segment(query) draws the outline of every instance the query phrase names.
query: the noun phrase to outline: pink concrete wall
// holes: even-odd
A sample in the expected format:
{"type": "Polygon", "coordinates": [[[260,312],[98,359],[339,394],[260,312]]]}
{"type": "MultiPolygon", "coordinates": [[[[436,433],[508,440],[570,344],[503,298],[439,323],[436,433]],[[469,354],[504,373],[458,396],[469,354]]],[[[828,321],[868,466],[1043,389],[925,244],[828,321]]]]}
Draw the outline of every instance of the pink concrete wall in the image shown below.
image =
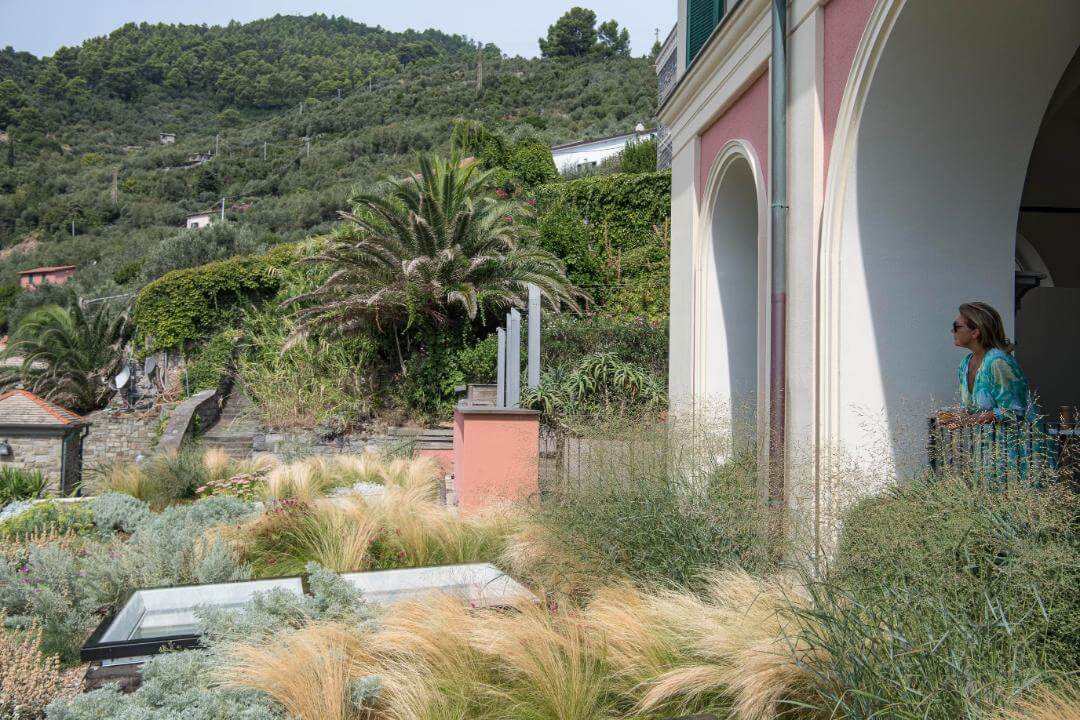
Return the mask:
{"type": "Polygon", "coordinates": [[[498,501],[520,501],[535,497],[538,492],[539,450],[539,414],[518,411],[500,412],[490,410],[478,412],[455,410],[454,482],[459,508],[465,511],[475,510],[498,501]]]}
{"type": "Polygon", "coordinates": [[[828,164],[840,106],[856,52],[871,13],[877,0],[833,0],[824,8],[823,109],[823,126],[825,149],[825,175],[828,176],[828,164]]]}
{"type": "Polygon", "coordinates": [[[700,164],[697,191],[700,202],[709,175],[720,151],[729,141],[737,139],[747,142],[756,153],[763,175],[763,181],[767,183],[768,171],[769,75],[767,70],[700,136],[700,164]]]}
{"type": "Polygon", "coordinates": [[[447,449],[443,450],[437,449],[421,449],[417,451],[417,455],[433,458],[439,465],[443,472],[448,474],[454,472],[454,454],[453,450],[447,449]]]}

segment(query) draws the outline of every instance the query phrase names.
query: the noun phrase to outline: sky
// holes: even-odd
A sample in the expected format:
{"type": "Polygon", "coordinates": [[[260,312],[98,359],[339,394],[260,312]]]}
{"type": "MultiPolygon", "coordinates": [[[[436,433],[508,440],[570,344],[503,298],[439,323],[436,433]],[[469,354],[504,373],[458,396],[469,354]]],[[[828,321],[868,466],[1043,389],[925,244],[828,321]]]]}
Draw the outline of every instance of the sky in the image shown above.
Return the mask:
{"type": "Polygon", "coordinates": [[[60,46],[74,46],[89,38],[104,35],[127,22],[156,22],[198,24],[224,24],[233,19],[244,22],[277,14],[310,14],[343,15],[357,21],[394,30],[434,28],[497,44],[505,54],[532,57],[538,54],[537,40],[560,15],[576,4],[596,10],[599,22],[613,18],[630,31],[633,55],[646,55],[656,37],[657,27],[662,41],[675,22],[677,0],[502,0],[269,0],[43,0],[0,0],[0,47],[8,46],[40,56],[52,55],[60,46]]]}

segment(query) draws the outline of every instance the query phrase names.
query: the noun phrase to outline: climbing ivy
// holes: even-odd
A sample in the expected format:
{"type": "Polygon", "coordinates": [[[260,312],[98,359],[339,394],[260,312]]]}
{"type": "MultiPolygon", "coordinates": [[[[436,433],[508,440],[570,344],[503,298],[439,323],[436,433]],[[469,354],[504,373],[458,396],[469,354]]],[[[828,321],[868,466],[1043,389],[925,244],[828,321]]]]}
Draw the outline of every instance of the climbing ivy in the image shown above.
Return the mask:
{"type": "Polygon", "coordinates": [[[565,260],[572,281],[591,295],[595,309],[614,314],[647,315],[654,318],[666,317],[668,310],[668,272],[669,264],[670,172],[596,176],[544,185],[537,189],[537,211],[542,246],[565,260]]]}
{"type": "Polygon", "coordinates": [[[169,272],[142,289],[136,299],[133,316],[136,327],[135,345],[146,353],[169,348],[180,348],[225,325],[241,304],[269,296],[277,290],[282,282],[281,269],[288,265],[293,253],[291,246],[281,246],[264,255],[236,257],[192,268],[169,272]]]}

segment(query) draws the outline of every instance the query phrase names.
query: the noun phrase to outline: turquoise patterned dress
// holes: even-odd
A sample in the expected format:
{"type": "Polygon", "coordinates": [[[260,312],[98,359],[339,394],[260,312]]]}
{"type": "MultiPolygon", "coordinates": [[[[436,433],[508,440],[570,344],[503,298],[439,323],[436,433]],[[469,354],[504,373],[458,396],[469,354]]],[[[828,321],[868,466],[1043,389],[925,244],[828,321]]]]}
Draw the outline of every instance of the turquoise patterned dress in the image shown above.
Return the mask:
{"type": "Polygon", "coordinates": [[[960,364],[958,372],[960,404],[966,411],[976,413],[992,410],[998,419],[1025,419],[1031,421],[1037,420],[1037,412],[1031,398],[1028,381],[1019,364],[1013,356],[995,347],[987,352],[976,374],[972,388],[968,387],[968,373],[973,353],[969,353],[960,364]]]}
{"type": "Polygon", "coordinates": [[[1013,356],[996,347],[987,352],[970,388],[968,384],[968,371],[973,354],[969,353],[958,367],[959,400],[963,410],[973,413],[993,411],[995,421],[977,425],[970,429],[971,437],[966,444],[970,447],[972,470],[987,481],[996,483],[1007,482],[1010,478],[1024,480],[1031,476],[1035,467],[1046,467],[1054,457],[1023,370],[1013,356]]]}

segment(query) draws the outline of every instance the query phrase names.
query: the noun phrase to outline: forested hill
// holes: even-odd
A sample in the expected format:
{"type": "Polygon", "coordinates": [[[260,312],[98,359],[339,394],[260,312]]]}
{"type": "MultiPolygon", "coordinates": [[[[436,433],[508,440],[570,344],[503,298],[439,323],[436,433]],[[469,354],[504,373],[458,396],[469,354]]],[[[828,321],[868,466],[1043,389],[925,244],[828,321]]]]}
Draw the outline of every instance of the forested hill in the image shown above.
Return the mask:
{"type": "Polygon", "coordinates": [[[636,123],[650,123],[655,111],[655,79],[649,59],[628,57],[625,48],[578,57],[530,59],[504,57],[496,46],[433,30],[392,32],[342,18],[317,16],[275,18],[221,27],[133,24],[42,59],[8,48],[0,52],[0,151],[0,295],[15,282],[15,271],[41,265],[78,264],[74,287],[80,294],[99,296],[129,291],[165,270],[210,256],[252,251],[329,228],[352,188],[405,169],[417,151],[447,148],[455,119],[474,119],[513,139],[532,136],[547,144],[631,130],[636,123]],[[215,235],[219,247],[197,247],[178,230],[186,214],[219,204],[224,195],[232,232],[215,235]],[[160,145],[158,133],[176,133],[176,144],[160,145]]]}

